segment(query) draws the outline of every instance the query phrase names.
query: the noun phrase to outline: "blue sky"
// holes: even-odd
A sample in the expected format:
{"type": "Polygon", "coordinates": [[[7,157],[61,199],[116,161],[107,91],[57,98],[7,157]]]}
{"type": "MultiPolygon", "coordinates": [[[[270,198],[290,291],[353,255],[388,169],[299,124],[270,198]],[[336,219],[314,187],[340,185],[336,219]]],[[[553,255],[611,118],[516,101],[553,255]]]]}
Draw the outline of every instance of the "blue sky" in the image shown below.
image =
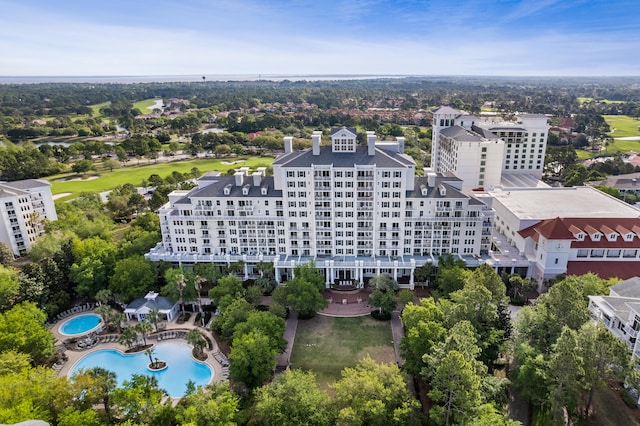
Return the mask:
{"type": "Polygon", "coordinates": [[[640,0],[356,0],[348,1],[326,0],[109,0],[32,0],[10,1],[0,0],[0,76],[161,75],[271,74],[500,75],[528,75],[543,76],[566,75],[640,75],[640,0]]]}

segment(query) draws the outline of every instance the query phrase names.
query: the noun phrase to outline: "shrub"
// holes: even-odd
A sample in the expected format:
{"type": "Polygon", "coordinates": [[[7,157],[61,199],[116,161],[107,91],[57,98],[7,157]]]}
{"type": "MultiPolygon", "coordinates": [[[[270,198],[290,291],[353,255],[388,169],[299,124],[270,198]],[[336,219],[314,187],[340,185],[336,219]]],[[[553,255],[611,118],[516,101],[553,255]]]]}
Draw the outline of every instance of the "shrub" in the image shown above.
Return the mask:
{"type": "Polygon", "coordinates": [[[382,321],[389,321],[391,318],[391,313],[388,313],[383,311],[382,313],[378,310],[373,310],[372,312],[371,310],[371,315],[374,319],[382,321]]]}

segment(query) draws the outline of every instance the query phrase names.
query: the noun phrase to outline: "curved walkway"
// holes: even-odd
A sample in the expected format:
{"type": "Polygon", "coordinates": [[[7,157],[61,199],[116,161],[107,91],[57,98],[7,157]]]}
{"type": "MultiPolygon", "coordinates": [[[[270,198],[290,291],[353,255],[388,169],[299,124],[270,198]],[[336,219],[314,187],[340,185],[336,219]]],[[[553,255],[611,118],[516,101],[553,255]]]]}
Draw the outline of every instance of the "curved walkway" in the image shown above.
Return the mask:
{"type": "MultiPolygon", "coordinates": [[[[195,328],[199,329],[212,343],[214,348],[205,350],[208,356],[205,363],[211,367],[214,373],[213,378],[213,382],[220,382],[228,379],[228,366],[223,358],[218,360],[220,352],[215,340],[209,331],[205,328],[194,326],[192,321],[181,324],[177,324],[175,320],[171,322],[163,322],[167,327],[159,333],[162,334],[171,331],[175,331],[179,330],[186,331],[195,328]]],[[[67,357],[67,361],[58,370],[58,375],[67,375],[75,364],[84,356],[92,352],[103,349],[115,349],[124,353],[127,349],[127,347],[116,342],[98,343],[86,350],[65,350],[63,354],[67,357]]],[[[88,312],[81,312],[69,316],[57,322],[51,326],[51,330],[56,340],[55,345],[59,347],[64,344],[65,340],[69,339],[69,336],[62,335],[59,331],[59,326],[68,319],[88,312]]],[[[148,343],[157,343],[165,341],[163,340],[158,340],[156,332],[147,336],[148,343]]],[[[130,323],[136,323],[136,320],[130,323]]]]}

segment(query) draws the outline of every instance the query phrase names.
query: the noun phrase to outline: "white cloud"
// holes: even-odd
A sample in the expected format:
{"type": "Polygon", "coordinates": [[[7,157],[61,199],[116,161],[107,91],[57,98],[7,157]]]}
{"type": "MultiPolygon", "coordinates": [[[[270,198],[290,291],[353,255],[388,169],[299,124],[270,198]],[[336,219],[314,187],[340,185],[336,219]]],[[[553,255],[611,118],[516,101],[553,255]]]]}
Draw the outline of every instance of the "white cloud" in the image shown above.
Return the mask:
{"type": "MultiPolygon", "coordinates": [[[[541,32],[532,38],[504,37],[497,27],[452,28],[449,32],[427,36],[410,36],[383,31],[374,39],[354,31],[345,35],[320,28],[301,26],[282,17],[263,26],[254,24],[255,14],[245,22],[232,22],[222,26],[183,28],[178,23],[170,24],[160,22],[152,27],[78,21],[62,14],[36,13],[28,19],[20,18],[33,11],[15,6],[0,18],[0,43],[3,47],[0,63],[0,75],[163,75],[196,74],[415,74],[556,75],[638,75],[640,68],[635,58],[640,50],[640,42],[637,37],[623,43],[624,33],[613,34],[606,38],[595,35],[568,34],[558,31],[541,32]]],[[[254,3],[229,1],[219,7],[246,9],[254,3]]],[[[293,1],[286,4],[301,8],[307,1],[293,1]]],[[[366,7],[365,2],[359,2],[356,7],[366,7]]]]}

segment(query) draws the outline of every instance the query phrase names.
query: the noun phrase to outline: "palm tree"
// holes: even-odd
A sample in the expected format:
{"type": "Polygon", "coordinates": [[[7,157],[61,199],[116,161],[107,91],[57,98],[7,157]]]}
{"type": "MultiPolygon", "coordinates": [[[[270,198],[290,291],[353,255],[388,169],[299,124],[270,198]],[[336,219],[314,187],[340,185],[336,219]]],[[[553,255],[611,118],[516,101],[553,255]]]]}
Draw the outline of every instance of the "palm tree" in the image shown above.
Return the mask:
{"type": "Polygon", "coordinates": [[[207,343],[205,339],[201,333],[196,329],[191,329],[185,336],[186,341],[193,346],[197,354],[202,354],[203,350],[207,343]]]}
{"type": "Polygon", "coordinates": [[[159,320],[161,319],[161,315],[158,309],[151,309],[147,314],[147,318],[150,322],[154,324],[156,332],[157,333],[159,333],[158,324],[159,320]]]}
{"type": "Polygon", "coordinates": [[[265,276],[271,278],[273,277],[274,269],[275,271],[274,266],[272,262],[268,262],[260,261],[256,264],[256,269],[257,269],[261,277],[265,276]]]}
{"type": "Polygon", "coordinates": [[[135,327],[128,327],[123,330],[123,331],[118,340],[119,344],[123,344],[126,346],[130,349],[132,347],[133,343],[133,342],[137,340],[137,334],[134,328],[135,327]]]}
{"type": "Polygon", "coordinates": [[[201,317],[201,324],[204,328],[204,314],[202,309],[201,296],[201,291],[203,287],[202,285],[207,281],[206,279],[199,276],[196,276],[195,280],[194,281],[194,287],[196,288],[198,300],[200,317],[201,317]]]}
{"type": "Polygon", "coordinates": [[[134,326],[135,331],[140,333],[143,339],[143,342],[146,347],[147,344],[146,337],[149,332],[153,331],[153,327],[150,323],[146,321],[141,321],[143,322],[140,322],[134,326]]]}
{"type": "Polygon", "coordinates": [[[126,316],[123,312],[119,312],[115,310],[111,309],[111,321],[115,324],[118,329],[119,332],[122,332],[122,323],[126,321],[126,316]]]}
{"type": "Polygon", "coordinates": [[[104,410],[109,422],[111,422],[110,403],[109,404],[110,396],[117,386],[116,374],[113,372],[100,367],[95,367],[88,370],[89,375],[96,380],[97,384],[96,388],[98,394],[104,405],[104,410]]]}
{"type": "Polygon", "coordinates": [[[101,289],[95,294],[94,299],[102,305],[107,305],[113,296],[111,291],[108,289],[101,289]]]}
{"type": "Polygon", "coordinates": [[[245,262],[242,260],[238,260],[238,261],[230,263],[229,268],[229,272],[232,274],[238,275],[244,272],[245,262]]]}
{"type": "Polygon", "coordinates": [[[95,310],[96,313],[101,316],[104,322],[107,329],[110,327],[112,320],[111,316],[112,317],[111,313],[112,309],[107,305],[103,304],[98,307],[95,310]]]}
{"type": "Polygon", "coordinates": [[[182,314],[184,318],[185,312],[183,296],[184,289],[186,288],[186,282],[184,274],[180,274],[176,283],[176,288],[177,288],[180,295],[180,301],[182,308],[182,314]]]}
{"type": "Polygon", "coordinates": [[[156,366],[153,360],[152,355],[156,354],[153,348],[149,348],[144,351],[144,352],[149,358],[150,362],[150,366],[151,364],[152,368],[155,368],[156,366]]]}

